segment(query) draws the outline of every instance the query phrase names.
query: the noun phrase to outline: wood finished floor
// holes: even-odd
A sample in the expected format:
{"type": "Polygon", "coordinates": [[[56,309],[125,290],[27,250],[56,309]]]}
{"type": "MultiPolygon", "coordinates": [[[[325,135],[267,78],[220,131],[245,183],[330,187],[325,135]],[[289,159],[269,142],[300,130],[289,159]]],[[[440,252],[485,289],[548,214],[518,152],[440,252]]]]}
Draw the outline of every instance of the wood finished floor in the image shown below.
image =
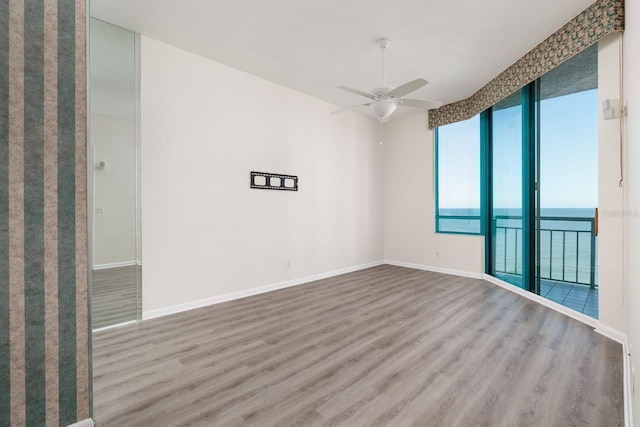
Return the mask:
{"type": "Polygon", "coordinates": [[[92,325],[94,329],[115,325],[137,319],[137,301],[138,279],[141,272],[141,266],[126,266],[106,269],[96,270],[92,271],[92,325]]]}
{"type": "Polygon", "coordinates": [[[98,427],[120,426],[558,426],[562,425],[623,426],[622,346],[594,332],[592,328],[487,282],[385,265],[313,283],[100,332],[94,333],[94,417],[98,427]]]}

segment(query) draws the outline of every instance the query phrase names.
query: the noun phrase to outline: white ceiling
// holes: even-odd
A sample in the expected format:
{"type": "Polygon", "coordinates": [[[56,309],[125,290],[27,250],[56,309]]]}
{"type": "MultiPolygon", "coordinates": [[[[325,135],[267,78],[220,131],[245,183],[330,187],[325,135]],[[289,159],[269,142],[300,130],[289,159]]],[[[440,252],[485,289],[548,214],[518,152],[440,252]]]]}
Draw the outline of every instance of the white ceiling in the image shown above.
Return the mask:
{"type": "MultiPolygon", "coordinates": [[[[593,0],[302,0],[91,0],[91,15],[100,19],[198,54],[224,64],[335,104],[336,109],[366,102],[366,98],[337,89],[341,85],[369,91],[381,85],[380,52],[375,43],[378,38],[387,37],[392,41],[386,52],[387,85],[397,86],[422,76],[431,83],[407,97],[434,100],[448,103],[468,97],[531,49],[587,7],[593,0]]],[[[398,108],[391,118],[407,117],[425,111],[411,108],[398,108]]],[[[355,110],[370,115],[367,108],[355,110]]]]}

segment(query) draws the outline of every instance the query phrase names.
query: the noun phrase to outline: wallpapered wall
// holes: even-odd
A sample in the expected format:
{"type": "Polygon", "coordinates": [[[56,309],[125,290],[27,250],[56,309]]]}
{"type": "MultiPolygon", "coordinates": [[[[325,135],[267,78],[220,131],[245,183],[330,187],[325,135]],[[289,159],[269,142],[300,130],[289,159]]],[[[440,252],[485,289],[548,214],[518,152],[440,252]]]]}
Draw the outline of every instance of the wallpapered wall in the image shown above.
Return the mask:
{"type": "Polygon", "coordinates": [[[86,135],[86,5],[85,0],[2,0],[0,4],[0,426],[65,426],[90,417],[89,336],[87,288],[86,135]]]}

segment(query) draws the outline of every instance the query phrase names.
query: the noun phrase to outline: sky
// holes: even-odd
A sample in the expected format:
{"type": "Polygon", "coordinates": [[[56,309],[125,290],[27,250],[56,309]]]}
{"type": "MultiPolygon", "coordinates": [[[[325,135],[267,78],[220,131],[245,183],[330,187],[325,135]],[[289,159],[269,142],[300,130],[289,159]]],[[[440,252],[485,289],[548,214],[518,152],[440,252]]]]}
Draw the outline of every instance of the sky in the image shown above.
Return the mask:
{"type": "MultiPolygon", "coordinates": [[[[540,187],[541,208],[593,208],[597,206],[598,179],[597,175],[598,127],[598,107],[597,90],[595,89],[541,101],[540,140],[540,187]]],[[[439,128],[439,208],[478,208],[480,203],[480,165],[479,116],[469,120],[439,128]]],[[[522,118],[520,106],[494,111],[493,126],[494,208],[519,208],[521,204],[521,134],[522,118]]]]}

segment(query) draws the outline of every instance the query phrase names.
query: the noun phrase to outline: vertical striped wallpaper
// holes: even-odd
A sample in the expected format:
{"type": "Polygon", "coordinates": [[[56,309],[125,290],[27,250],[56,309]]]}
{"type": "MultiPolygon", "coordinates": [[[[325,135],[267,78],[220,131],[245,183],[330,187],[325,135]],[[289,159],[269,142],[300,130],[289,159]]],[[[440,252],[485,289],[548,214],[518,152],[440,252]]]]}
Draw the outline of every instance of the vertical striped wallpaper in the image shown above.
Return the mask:
{"type": "Polygon", "coordinates": [[[86,0],[0,0],[0,426],[65,426],[90,417],[90,389],[87,242],[86,175],[86,0]]]}

